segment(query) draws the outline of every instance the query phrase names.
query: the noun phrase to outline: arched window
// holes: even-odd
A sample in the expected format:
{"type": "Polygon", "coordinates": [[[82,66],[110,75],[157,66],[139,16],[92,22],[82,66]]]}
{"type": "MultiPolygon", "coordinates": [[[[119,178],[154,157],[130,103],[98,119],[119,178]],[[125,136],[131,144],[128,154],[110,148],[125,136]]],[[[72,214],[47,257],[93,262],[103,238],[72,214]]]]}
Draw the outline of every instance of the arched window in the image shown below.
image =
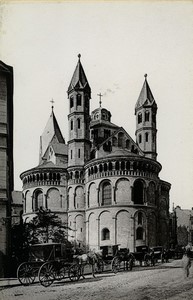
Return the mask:
{"type": "Polygon", "coordinates": [[[112,192],[111,189],[111,184],[109,182],[105,182],[102,187],[102,205],[110,205],[111,203],[112,192]]]}
{"type": "Polygon", "coordinates": [[[103,167],[101,163],[99,166],[99,172],[102,172],[103,171],[103,167]]]}
{"type": "Polygon", "coordinates": [[[119,170],[120,166],[119,168],[119,161],[116,161],[115,166],[115,170],[119,170]]]}
{"type": "Polygon", "coordinates": [[[43,207],[43,195],[42,191],[39,190],[34,193],[33,210],[36,211],[40,208],[43,207]]]}
{"type": "Polygon", "coordinates": [[[145,121],[149,121],[149,111],[145,111],[145,121]]]}
{"type": "Polygon", "coordinates": [[[77,96],[77,106],[81,106],[81,95],[79,93],[77,96]]]}
{"type": "Polygon", "coordinates": [[[118,138],[114,137],[113,136],[112,141],[113,146],[117,147],[118,145],[117,139],[118,138]]]}
{"type": "Polygon", "coordinates": [[[108,165],[109,171],[113,171],[112,170],[113,167],[111,162],[110,161],[108,165]]]}
{"type": "Polygon", "coordinates": [[[145,136],[145,141],[148,142],[148,133],[146,131],[145,136]]]}
{"type": "Polygon", "coordinates": [[[70,107],[71,109],[74,105],[74,101],[72,96],[70,99],[70,107]]]}
{"type": "Polygon", "coordinates": [[[80,149],[78,149],[78,158],[80,158],[80,149]]]}
{"type": "Polygon", "coordinates": [[[118,147],[123,147],[124,135],[121,131],[118,135],[118,147]]]}
{"type": "Polygon", "coordinates": [[[133,198],[134,204],[143,204],[144,202],[144,186],[142,181],[140,180],[136,180],[134,183],[134,188],[133,192],[134,192],[133,198]]]}
{"type": "Polygon", "coordinates": [[[140,133],[139,138],[139,143],[143,142],[142,141],[142,137],[140,133]]]}
{"type": "Polygon", "coordinates": [[[130,147],[130,141],[128,140],[126,140],[126,148],[129,149],[130,147]]]}
{"type": "Polygon", "coordinates": [[[104,228],[101,233],[101,240],[109,240],[110,238],[110,232],[108,228],[104,228]]]}
{"type": "Polygon", "coordinates": [[[143,240],[143,228],[142,227],[138,227],[136,231],[136,239],[139,240],[143,240]]]}
{"type": "Polygon", "coordinates": [[[126,169],[129,170],[130,170],[130,162],[128,160],[126,163],[126,169]]]}
{"type": "Polygon", "coordinates": [[[71,130],[73,130],[73,120],[71,120],[71,130]]]}
{"type": "Polygon", "coordinates": [[[79,130],[80,128],[80,119],[78,117],[77,122],[77,126],[79,130]]]}
{"type": "Polygon", "coordinates": [[[139,113],[138,116],[138,123],[139,125],[142,121],[142,113],[139,113]]]}
{"type": "Polygon", "coordinates": [[[123,161],[121,161],[121,170],[125,170],[125,162],[123,161]]]}
{"type": "Polygon", "coordinates": [[[138,215],[138,224],[142,225],[143,216],[142,212],[139,212],[138,215]]]}

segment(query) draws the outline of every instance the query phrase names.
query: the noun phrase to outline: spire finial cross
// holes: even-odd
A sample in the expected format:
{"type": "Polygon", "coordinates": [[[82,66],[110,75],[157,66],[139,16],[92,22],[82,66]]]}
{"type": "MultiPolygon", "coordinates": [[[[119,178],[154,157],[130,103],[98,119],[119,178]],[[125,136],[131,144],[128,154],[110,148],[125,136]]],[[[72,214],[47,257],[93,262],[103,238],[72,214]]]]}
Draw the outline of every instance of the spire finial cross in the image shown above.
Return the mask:
{"type": "Polygon", "coordinates": [[[147,74],[144,75],[145,79],[147,78],[147,74]]]}
{"type": "Polygon", "coordinates": [[[99,97],[99,102],[100,108],[102,103],[101,99],[103,95],[100,93],[96,95],[100,96],[99,97]]]}
{"type": "Polygon", "coordinates": [[[78,57],[80,61],[81,54],[78,54],[78,57]]]}
{"type": "Polygon", "coordinates": [[[53,99],[53,97],[51,101],[50,101],[52,104],[51,109],[52,107],[52,112],[54,107],[53,105],[55,102],[53,99]]]}

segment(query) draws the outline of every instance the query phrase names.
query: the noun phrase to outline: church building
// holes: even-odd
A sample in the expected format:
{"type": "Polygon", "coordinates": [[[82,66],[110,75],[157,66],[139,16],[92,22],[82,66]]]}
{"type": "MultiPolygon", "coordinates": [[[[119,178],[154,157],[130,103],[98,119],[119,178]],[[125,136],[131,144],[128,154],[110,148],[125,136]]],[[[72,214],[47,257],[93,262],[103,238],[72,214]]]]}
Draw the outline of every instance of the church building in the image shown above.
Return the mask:
{"type": "Polygon", "coordinates": [[[91,89],[80,60],[80,56],[67,91],[69,105],[68,122],[69,137],[67,144],[58,125],[52,106],[52,111],[44,131],[40,138],[39,165],[22,173],[24,208],[23,218],[30,220],[40,207],[45,207],[58,214],[62,220],[69,223],[69,240],[74,241],[79,248],[85,245],[92,249],[99,249],[118,244],[122,248],[128,248],[134,252],[137,246],[144,245],[152,246],[161,245],[167,247],[169,243],[169,193],[171,185],[158,177],[162,167],[157,160],[157,128],[156,123],[157,105],[148,83],[146,74],[143,85],[135,106],[136,128],[135,134],[136,140],[134,141],[124,128],[111,123],[111,112],[101,106],[101,100],[98,108],[90,113],[91,89]]]}

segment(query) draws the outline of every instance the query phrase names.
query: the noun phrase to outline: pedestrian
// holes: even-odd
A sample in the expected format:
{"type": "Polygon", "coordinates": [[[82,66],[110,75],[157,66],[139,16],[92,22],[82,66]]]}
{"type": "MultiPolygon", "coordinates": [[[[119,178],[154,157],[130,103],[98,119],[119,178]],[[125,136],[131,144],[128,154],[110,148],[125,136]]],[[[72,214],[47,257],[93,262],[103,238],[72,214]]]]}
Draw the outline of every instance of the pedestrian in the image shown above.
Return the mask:
{"type": "Polygon", "coordinates": [[[184,277],[186,278],[188,277],[190,272],[189,271],[189,270],[191,266],[191,262],[190,258],[189,251],[185,251],[185,252],[182,258],[182,265],[184,272],[184,277]]]}

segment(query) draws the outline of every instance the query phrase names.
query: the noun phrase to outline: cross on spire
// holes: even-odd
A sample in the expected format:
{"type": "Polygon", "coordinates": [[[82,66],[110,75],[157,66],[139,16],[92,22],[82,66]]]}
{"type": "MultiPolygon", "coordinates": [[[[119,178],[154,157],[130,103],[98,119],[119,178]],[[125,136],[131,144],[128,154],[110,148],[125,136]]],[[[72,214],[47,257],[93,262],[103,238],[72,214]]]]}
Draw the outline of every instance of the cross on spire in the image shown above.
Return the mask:
{"type": "Polygon", "coordinates": [[[100,108],[102,103],[101,99],[103,95],[100,93],[96,95],[100,96],[99,97],[99,102],[100,108]]]}
{"type": "Polygon", "coordinates": [[[52,104],[51,109],[52,107],[52,112],[54,107],[53,105],[55,102],[53,99],[53,97],[51,101],[50,101],[52,104]]]}

